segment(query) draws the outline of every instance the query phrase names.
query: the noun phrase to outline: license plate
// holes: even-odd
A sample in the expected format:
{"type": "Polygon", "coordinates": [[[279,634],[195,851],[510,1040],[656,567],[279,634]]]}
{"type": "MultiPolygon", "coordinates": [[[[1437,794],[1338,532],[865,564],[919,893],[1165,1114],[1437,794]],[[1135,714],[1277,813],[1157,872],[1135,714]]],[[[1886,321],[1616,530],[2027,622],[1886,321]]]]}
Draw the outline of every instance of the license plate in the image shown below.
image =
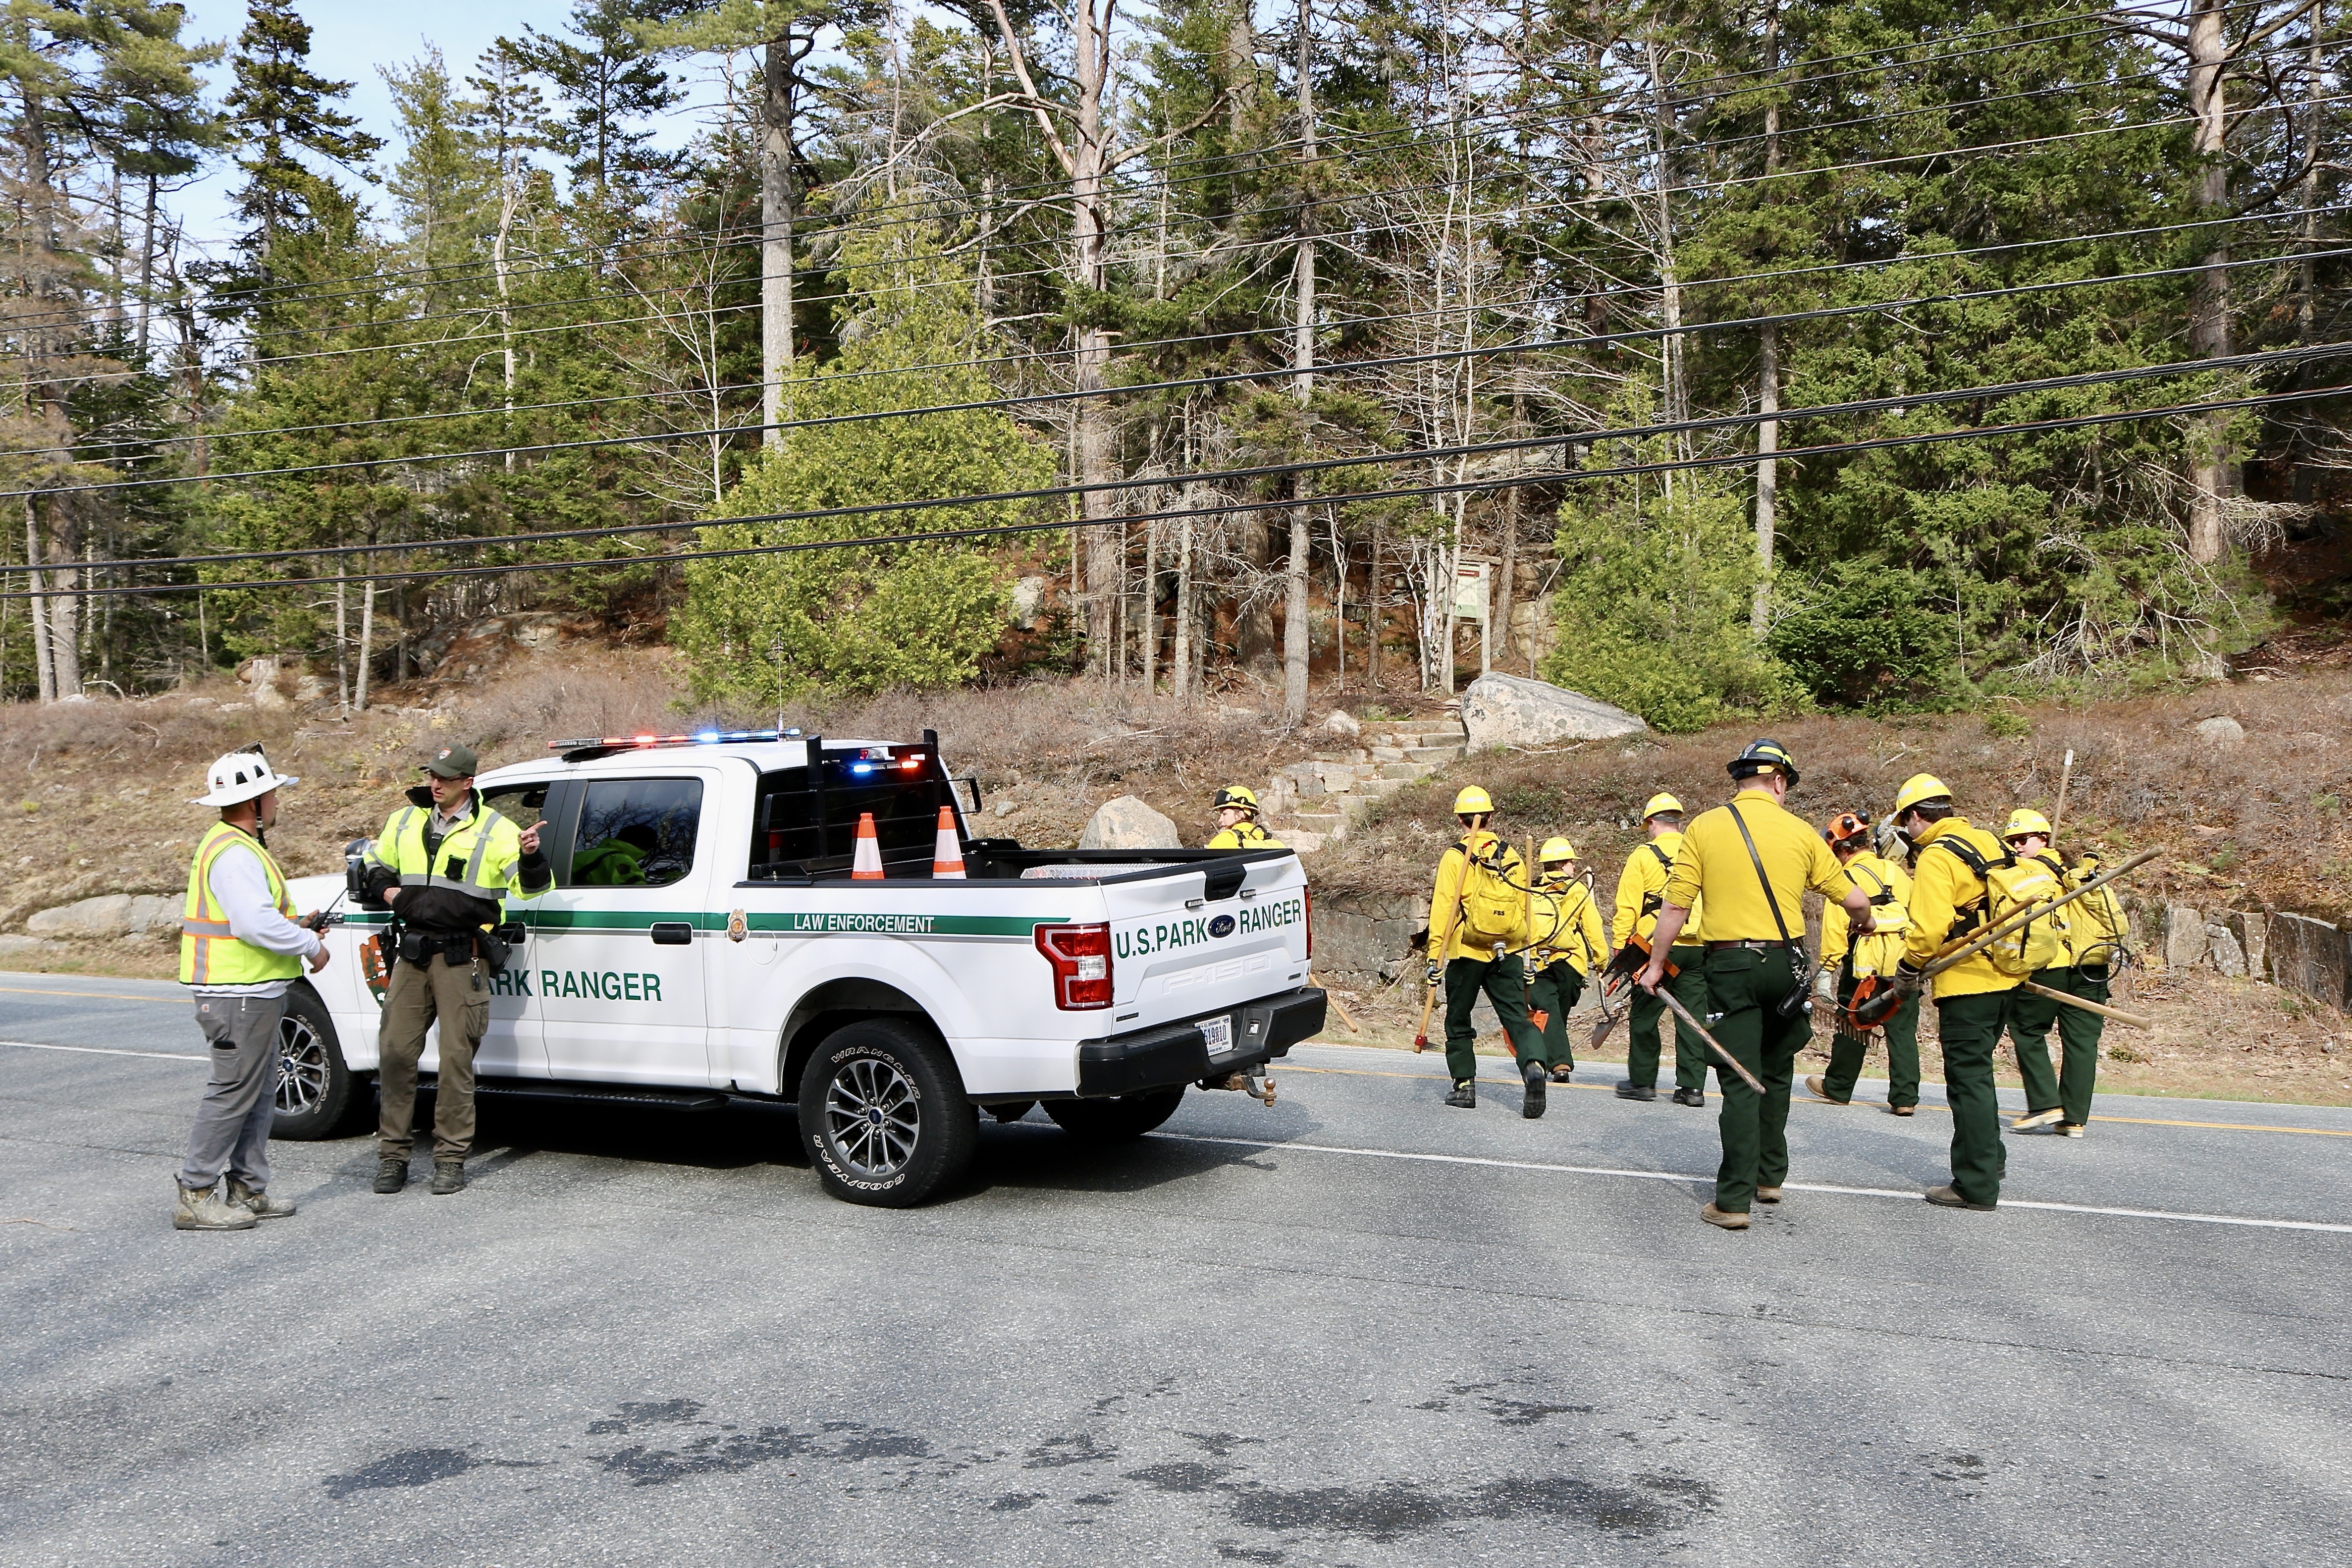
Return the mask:
{"type": "Polygon", "coordinates": [[[1230,1051],[1233,1044],[1233,1030],[1230,1016],[1221,1016],[1199,1020],[1196,1026],[1202,1035],[1210,1056],[1213,1057],[1230,1051]]]}

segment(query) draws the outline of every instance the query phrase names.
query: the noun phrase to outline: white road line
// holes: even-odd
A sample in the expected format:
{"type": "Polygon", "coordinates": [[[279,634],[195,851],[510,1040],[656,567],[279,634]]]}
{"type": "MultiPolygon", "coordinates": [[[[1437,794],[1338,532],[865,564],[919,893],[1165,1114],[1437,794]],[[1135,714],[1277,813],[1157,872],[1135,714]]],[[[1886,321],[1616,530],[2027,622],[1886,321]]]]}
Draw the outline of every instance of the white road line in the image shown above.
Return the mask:
{"type": "Polygon", "coordinates": [[[172,1053],[137,1051],[117,1048],[106,1048],[0,1040],[0,1047],[5,1047],[173,1060],[206,1061],[209,1057],[201,1053],[172,1053]]]}
{"type": "MultiPolygon", "coordinates": [[[[1298,1151],[1405,1161],[1639,1179],[1713,1186],[1712,1176],[1578,1166],[1351,1146],[1213,1137],[1161,1132],[1153,1135],[1166,1141],[1246,1148],[1266,1152],[1298,1151]]],[[[2067,1204],[2055,1202],[2002,1199],[2001,1207],[2189,1222],[2238,1227],[2352,1234],[2352,1225],[2189,1212],[2067,1204]]],[[[1920,1191],[1790,1182],[1789,1190],[1921,1201],[1920,1191]]]]}

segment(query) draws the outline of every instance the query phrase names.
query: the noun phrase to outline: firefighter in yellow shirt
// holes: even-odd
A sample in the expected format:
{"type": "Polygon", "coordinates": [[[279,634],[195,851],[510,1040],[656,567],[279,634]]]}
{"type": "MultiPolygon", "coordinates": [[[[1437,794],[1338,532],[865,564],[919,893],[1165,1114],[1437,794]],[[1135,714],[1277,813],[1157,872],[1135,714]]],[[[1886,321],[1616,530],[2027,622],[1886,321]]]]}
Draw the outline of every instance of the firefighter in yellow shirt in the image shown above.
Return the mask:
{"type": "MultiPolygon", "coordinates": [[[[1871,850],[1872,825],[1855,812],[1844,811],[1831,815],[1822,836],[1844,867],[1848,879],[1868,897],[1873,907],[1874,933],[1856,938],[1842,904],[1825,904],[1822,915],[1821,963],[1823,967],[1815,982],[1816,1004],[1837,1009],[1829,1071],[1805,1079],[1807,1090],[1821,1099],[1843,1105],[1851,1100],[1865,1056],[1866,1041],[1850,1029],[1846,1011],[1862,982],[1874,979],[1878,986],[1892,985],[1904,951],[1901,936],[1912,882],[1906,872],[1871,850]]],[[[1879,1027],[1885,1040],[1889,1070],[1889,1110],[1897,1116],[1913,1116],[1918,1100],[1920,1073],[1916,1033],[1918,998],[1914,993],[1879,1027]]]]}
{"type": "MultiPolygon", "coordinates": [[[[1925,1198],[1939,1206],[1985,1210],[1996,1208],[2006,1166],[1992,1062],[2019,978],[2004,973],[1982,953],[1936,975],[1934,986],[1948,1104],[1952,1113],[1951,1183],[1929,1188],[1925,1198]]],[[[1894,812],[1895,827],[1913,849],[1913,890],[1899,980],[1916,989],[1919,973],[1949,941],[1982,919],[1990,904],[1990,884],[1974,866],[2004,861],[2007,852],[1999,841],[1956,812],[1949,789],[1932,775],[1916,774],[1898,790],[1894,812]]]]}
{"type": "Polygon", "coordinates": [[[1575,846],[1564,836],[1547,840],[1538,852],[1538,874],[1530,901],[1530,940],[1534,975],[1529,999],[1532,1009],[1544,1013],[1542,1061],[1554,1083],[1571,1081],[1574,1061],[1566,1019],[1590,977],[1607,958],[1607,938],[1591,888],[1579,877],[1575,846]]]}
{"type": "MultiPolygon", "coordinates": [[[[1650,839],[1629,856],[1617,883],[1613,915],[1612,951],[1621,952],[1635,938],[1648,945],[1682,835],[1685,811],[1677,798],[1664,792],[1653,796],[1644,808],[1644,828],[1650,839]]],[[[1620,1098],[1653,1102],[1663,1046],[1659,1026],[1666,1009],[1663,1000],[1635,989],[1628,1015],[1628,1076],[1615,1090],[1620,1098]]],[[[1702,908],[1692,907],[1670,959],[1677,973],[1667,980],[1668,989],[1696,1017],[1706,1013],[1702,908]]],[[[1705,1047],[1677,1022],[1675,1028],[1675,1103],[1703,1107],[1708,1060],[1705,1047]]]]}
{"type": "Polygon", "coordinates": [[[1486,789],[1473,785],[1459,791],[1454,808],[1463,836],[1442,858],[1435,876],[1428,931],[1429,985],[1444,988],[1447,1066],[1453,1085],[1444,1103],[1468,1109],[1475,1106],[1475,1002],[1481,990],[1486,995],[1517,1051],[1526,1088],[1523,1115],[1537,1118],[1544,1113],[1546,1075],[1541,1065],[1543,1043],[1527,1014],[1527,984],[1521,951],[1528,942],[1528,873],[1520,857],[1490,829],[1495,808],[1486,789]]]}
{"type": "Polygon", "coordinates": [[[1778,742],[1759,738],[1727,765],[1738,788],[1732,802],[1699,815],[1685,831],[1659,912],[1650,959],[1636,983],[1652,992],[1664,984],[1668,956],[1691,908],[1705,896],[1707,936],[1704,963],[1710,1028],[1719,1045],[1764,1084],[1760,1095],[1738,1075],[1718,1074],[1722,1103],[1718,1124],[1722,1147],[1715,1198],[1701,1210],[1702,1219],[1728,1230],[1748,1228],[1751,1202],[1780,1203],[1789,1167],[1786,1124],[1796,1056],[1811,1039],[1811,1021],[1803,1005],[1809,968],[1800,939],[1804,929],[1802,894],[1809,888],[1844,906],[1858,935],[1872,930],[1871,906],[1813,829],[1781,805],[1799,777],[1793,759],[1778,742]]]}
{"type": "MultiPolygon", "coordinates": [[[[2095,1089],[2098,1048],[2105,1019],[2097,1014],[2021,991],[2012,998],[2009,1027],[2025,1090],[2027,1114],[2011,1124],[2012,1132],[2055,1124],[2052,1131],[2065,1137],[2083,1137],[2095,1089]],[[2047,1036],[2053,1023],[2060,1034],[2062,1064],[2053,1077],[2047,1036]]],[[[2129,930],[2128,920],[2110,888],[2090,892],[2061,913],[2065,924],[2065,949],[2058,962],[2031,977],[2038,984],[2100,1003],[2107,1002],[2113,965],[2129,930]]],[[[2036,810],[2021,808],[2011,813],[2001,836],[2016,855],[2041,859],[2070,891],[2097,874],[2096,857],[2083,856],[2069,869],[2051,847],[2052,824],[2036,810]]]]}

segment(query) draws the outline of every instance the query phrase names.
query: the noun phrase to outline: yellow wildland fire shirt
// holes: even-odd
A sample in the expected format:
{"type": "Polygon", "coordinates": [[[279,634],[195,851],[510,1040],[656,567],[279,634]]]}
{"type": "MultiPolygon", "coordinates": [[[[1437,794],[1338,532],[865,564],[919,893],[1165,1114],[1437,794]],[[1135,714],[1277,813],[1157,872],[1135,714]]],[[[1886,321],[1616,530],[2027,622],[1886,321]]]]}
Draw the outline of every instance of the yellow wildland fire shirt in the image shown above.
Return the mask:
{"type": "MultiPolygon", "coordinates": [[[[1463,846],[1482,858],[1491,856],[1498,845],[1506,851],[1512,878],[1522,881],[1526,874],[1517,856],[1492,831],[1481,830],[1470,833],[1445,852],[1437,870],[1431,907],[1428,941],[1431,959],[1442,963],[1464,956],[1492,963],[1495,956],[1491,941],[1474,943],[1461,927],[1459,907],[1463,880],[1468,864],[1463,846]]],[[[1519,927],[1507,937],[1507,946],[1514,949],[1525,946],[1528,930],[1523,917],[1519,927]]]]}
{"type": "Polygon", "coordinates": [[[1530,941],[1534,947],[1530,967],[1547,967],[1555,960],[1565,959],[1575,971],[1588,977],[1610,956],[1607,935],[1590,889],[1579,879],[1557,884],[1538,883],[1531,898],[1530,941]]]}
{"type": "Polygon", "coordinates": [[[1892,977],[1904,953],[1903,936],[1913,882],[1907,872],[1878,855],[1864,851],[1844,864],[1845,874],[1852,883],[1873,900],[1874,931],[1855,942],[1850,936],[1851,919],[1839,901],[1825,902],[1822,916],[1821,960],[1834,968],[1853,946],[1853,972],[1857,978],[1872,975],[1892,977]]]}
{"type": "MultiPolygon", "coordinates": [[[[1637,933],[1646,941],[1654,927],[1656,908],[1663,899],[1675,855],[1684,839],[1679,831],[1664,832],[1632,852],[1621,874],[1615,895],[1612,949],[1620,948],[1637,933]]],[[[1702,942],[1702,908],[1694,904],[1677,941],[1678,946],[1702,942]]]]}
{"type": "MultiPolygon", "coordinates": [[[[1951,926],[1973,906],[1980,913],[1988,894],[1987,886],[1960,857],[1948,849],[1935,848],[1939,841],[1958,835],[1990,863],[2002,860],[2008,851],[1991,833],[1974,827],[1957,814],[1932,825],[1915,846],[1910,926],[1906,935],[1906,950],[1913,962],[1925,965],[1950,940],[1951,926]]],[[[2021,979],[2002,973],[1981,953],[1934,977],[1934,995],[1943,999],[2013,989],[2021,979]]]]}
{"type": "Polygon", "coordinates": [[[1689,909],[1705,892],[1707,942],[1782,939],[1762,882],[1769,879],[1790,939],[1801,943],[1805,928],[1801,895],[1808,887],[1832,902],[1843,899],[1853,884],[1813,827],[1782,809],[1767,789],[1742,789],[1730,806],[1711,809],[1692,821],[1684,835],[1664,894],[1666,904],[1689,909]],[[1733,815],[1735,810],[1746,824],[1765,873],[1761,881],[1733,815]]]}

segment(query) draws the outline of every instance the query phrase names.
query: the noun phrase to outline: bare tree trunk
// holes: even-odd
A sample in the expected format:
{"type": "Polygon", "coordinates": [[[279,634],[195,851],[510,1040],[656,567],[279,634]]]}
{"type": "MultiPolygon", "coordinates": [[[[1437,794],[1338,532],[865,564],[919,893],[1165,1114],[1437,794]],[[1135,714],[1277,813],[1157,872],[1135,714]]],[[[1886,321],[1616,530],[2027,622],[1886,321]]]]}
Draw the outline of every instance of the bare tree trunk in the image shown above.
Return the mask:
{"type": "MultiPolygon", "coordinates": [[[[1656,243],[1662,300],[1661,380],[1664,419],[1667,423],[1678,423],[1688,418],[1685,386],[1682,299],[1676,265],[1670,191],[1673,182],[1672,140],[1675,131],[1672,105],[1654,42],[1648,48],[1653,82],[1657,167],[1656,243]]],[[[1670,447],[1678,455],[1688,455],[1688,433],[1678,433],[1670,439],[1670,447]]],[[[1673,491],[1673,469],[1662,474],[1662,488],[1670,496],[1673,491]]]]}
{"type": "MultiPolygon", "coordinates": [[[[1760,329],[1759,413],[1764,416],[1758,425],[1755,517],[1759,577],[1753,591],[1750,621],[1751,636],[1759,641],[1767,634],[1777,525],[1777,453],[1779,423],[1775,417],[1780,406],[1780,360],[1777,324],[1769,322],[1760,329]]],[[[1780,162],[1780,108],[1777,97],[1768,99],[1765,109],[1764,171],[1768,176],[1778,172],[1780,162]]],[[[1764,66],[1769,74],[1779,71],[1779,19],[1777,4],[1767,19],[1764,66]]]]}
{"type": "Polygon", "coordinates": [[[1376,693],[1380,690],[1381,673],[1381,645],[1384,635],[1386,600],[1381,578],[1382,527],[1377,519],[1373,524],[1366,612],[1370,629],[1368,656],[1368,680],[1371,690],[1376,693]]]}
{"type": "Polygon", "coordinates": [[[793,54],[793,36],[789,32],[767,43],[763,54],[760,169],[761,201],[761,411],[764,444],[772,446],[782,444],[782,389],[793,362],[793,238],[799,194],[793,154],[793,87],[797,63],[793,54]]]}
{"type": "MultiPolygon", "coordinates": [[[[2227,120],[2227,70],[2229,53],[2223,25],[2228,0],[2193,0],[2188,32],[2189,110],[2193,119],[2192,151],[2200,162],[2194,185],[2200,217],[2221,215],[2228,203],[2228,175],[2223,159],[2227,120]]],[[[2204,414],[2194,425],[2189,469],[2189,551],[2193,561],[2209,564],[2220,560],[2226,546],[2221,503],[2231,487],[2230,468],[2225,462],[2227,413],[2204,414]]],[[[2189,341],[2193,355],[2214,358],[2229,355],[2231,340],[2227,227],[2215,227],[2216,243],[2204,258],[2210,269],[2198,275],[2192,289],[2189,341]]]]}
{"type": "MultiPolygon", "coordinates": [[[[1294,392],[1301,406],[1303,423],[1311,433],[1314,382],[1317,256],[1315,217],[1311,196],[1316,154],[1316,124],[1312,89],[1312,0],[1299,0],[1297,90],[1301,126],[1300,234],[1294,266],[1295,308],[1293,354],[1294,392]]],[[[1310,476],[1296,475],[1286,575],[1286,617],[1284,637],[1284,719],[1292,725],[1303,723],[1307,708],[1311,650],[1308,604],[1311,539],[1310,476]]]]}
{"type": "Polygon", "coordinates": [[[1157,585],[1159,564],[1159,520],[1156,515],[1147,523],[1142,585],[1140,666],[1142,685],[1147,695],[1156,693],[1158,674],[1159,623],[1157,611],[1157,585]]]}
{"type": "Polygon", "coordinates": [[[154,236],[158,202],[158,176],[151,172],[145,177],[142,246],[139,274],[140,294],[136,316],[136,341],[139,363],[143,371],[146,367],[149,344],[155,253],[154,236]]]}
{"type": "Polygon", "coordinates": [[[377,586],[373,575],[373,557],[367,558],[362,569],[368,578],[362,588],[358,653],[352,706],[363,713],[368,707],[374,611],[377,586]]]}
{"type": "Polygon", "coordinates": [[[339,706],[348,712],[352,706],[352,687],[350,679],[347,575],[339,571],[335,586],[335,615],[336,621],[335,654],[339,706]]]}
{"type": "Polygon", "coordinates": [[[58,695],[52,658],[44,574],[37,567],[45,558],[40,540],[37,509],[32,497],[24,497],[30,617],[38,699],[45,705],[55,701],[58,695]]]}

